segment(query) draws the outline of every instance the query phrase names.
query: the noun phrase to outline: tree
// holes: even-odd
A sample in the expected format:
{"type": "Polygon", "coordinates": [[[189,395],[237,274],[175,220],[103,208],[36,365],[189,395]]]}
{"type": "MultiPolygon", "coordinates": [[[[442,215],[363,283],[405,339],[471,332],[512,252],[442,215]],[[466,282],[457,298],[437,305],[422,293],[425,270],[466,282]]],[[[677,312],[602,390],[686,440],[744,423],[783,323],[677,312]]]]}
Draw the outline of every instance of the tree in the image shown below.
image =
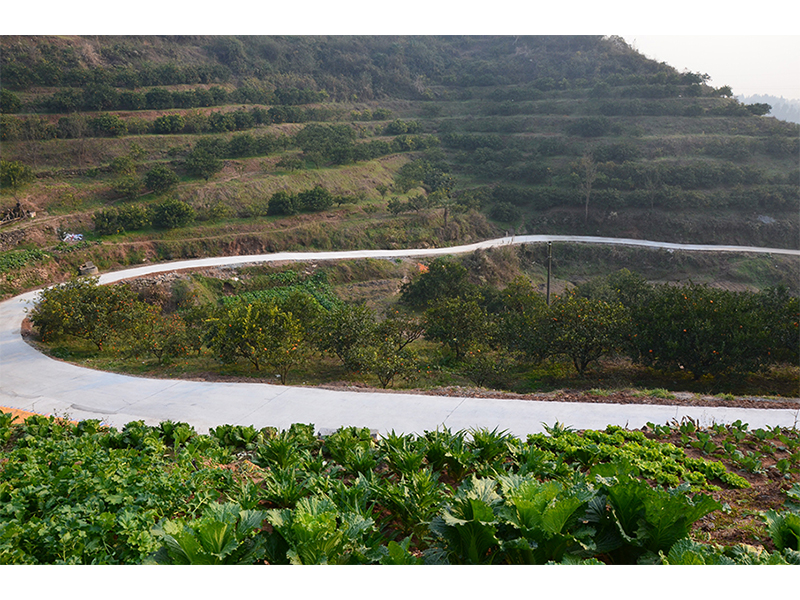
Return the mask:
{"type": "Polygon", "coordinates": [[[346,125],[332,125],[310,124],[295,135],[295,142],[302,149],[304,156],[315,162],[324,161],[332,162],[336,164],[343,164],[351,161],[355,137],[355,131],[346,125]]]}
{"type": "Polygon", "coordinates": [[[371,344],[374,338],[376,327],[376,318],[374,312],[367,307],[362,305],[340,304],[331,310],[321,321],[317,342],[319,349],[332,353],[338,357],[346,368],[352,370],[358,370],[363,366],[359,359],[358,350],[371,344]]]}
{"type": "Polygon", "coordinates": [[[719,95],[720,96],[729,98],[733,96],[733,92],[730,86],[726,85],[721,87],[716,90],[719,95]]]}
{"type": "Polygon", "coordinates": [[[442,298],[461,296],[465,295],[475,288],[468,282],[467,269],[460,264],[443,258],[437,258],[429,265],[428,269],[401,287],[401,303],[416,308],[423,308],[429,303],[442,298]]]}
{"type": "Polygon", "coordinates": [[[133,176],[125,176],[115,179],[111,184],[111,189],[124,198],[131,199],[137,197],[142,190],[143,182],[139,177],[133,176]]]}
{"type": "Polygon", "coordinates": [[[169,229],[185,226],[192,222],[195,216],[195,211],[191,206],[184,202],[174,199],[167,199],[160,203],[152,206],[151,211],[153,225],[158,228],[169,229]]]}
{"type": "Polygon", "coordinates": [[[800,299],[796,296],[791,296],[786,288],[782,287],[771,288],[759,293],[755,299],[762,322],[762,331],[769,331],[769,336],[767,353],[771,362],[784,362],[794,365],[800,364],[800,299]]]}
{"type": "Polygon", "coordinates": [[[622,269],[614,273],[593,279],[580,285],[577,289],[578,295],[594,300],[601,300],[611,304],[619,303],[628,308],[632,308],[647,302],[652,294],[653,288],[642,276],[627,269],[622,269]]]}
{"type": "Polygon", "coordinates": [[[185,162],[186,169],[191,175],[204,178],[207,181],[216,173],[223,169],[223,162],[216,156],[204,148],[195,147],[187,156],[185,162]]]}
{"type": "Polygon", "coordinates": [[[0,113],[5,114],[12,114],[18,112],[22,106],[18,96],[6,89],[0,89],[0,113]]]}
{"type": "Polygon", "coordinates": [[[182,318],[176,314],[164,315],[159,307],[142,304],[132,320],[131,326],[122,337],[124,351],[134,356],[147,355],[155,357],[160,365],[172,358],[188,355],[189,347],[186,326],[182,318]]]}
{"type": "Polygon", "coordinates": [[[18,161],[10,161],[0,160],[0,187],[4,189],[10,189],[14,195],[21,189],[30,183],[34,181],[35,177],[33,170],[25,164],[18,161]]]}
{"type": "Polygon", "coordinates": [[[284,384],[287,380],[289,370],[304,359],[306,355],[305,349],[302,344],[303,328],[299,321],[290,314],[280,310],[272,302],[261,302],[247,303],[240,302],[224,310],[221,316],[214,321],[213,336],[210,341],[210,346],[221,361],[230,363],[242,358],[250,362],[257,371],[267,366],[277,369],[284,384]]]}
{"type": "Polygon", "coordinates": [[[133,159],[129,156],[119,156],[112,159],[112,160],[109,166],[113,172],[119,175],[136,175],[136,165],[133,159]]]}
{"type": "Polygon", "coordinates": [[[282,189],[273,194],[268,203],[267,212],[268,215],[291,215],[296,214],[297,210],[295,203],[295,197],[282,189]]]}
{"type": "Polygon", "coordinates": [[[171,114],[158,117],[153,121],[153,129],[156,134],[175,134],[180,132],[184,129],[186,122],[183,116],[178,114],[171,114]]]}
{"type": "Polygon", "coordinates": [[[573,135],[579,135],[583,137],[601,137],[607,134],[611,126],[609,120],[603,116],[596,117],[592,116],[590,117],[583,117],[568,125],[567,132],[573,135]]]}
{"type": "Polygon", "coordinates": [[[499,342],[510,351],[521,352],[530,359],[543,360],[551,351],[548,335],[551,321],[547,304],[544,297],[534,289],[530,281],[523,277],[517,277],[501,293],[502,307],[497,316],[497,337],[499,342]]]}
{"type": "Polygon", "coordinates": [[[772,106],[766,103],[754,103],[745,105],[748,111],[753,114],[758,116],[762,116],[768,114],[772,110],[772,106]]]}
{"type": "Polygon", "coordinates": [[[118,94],[114,88],[107,84],[89,83],[83,90],[82,105],[84,109],[88,110],[97,111],[113,109],[116,105],[118,100],[118,94]]]}
{"type": "Polygon", "coordinates": [[[441,299],[433,303],[427,310],[425,314],[426,330],[426,338],[439,342],[447,346],[456,356],[456,360],[461,360],[467,351],[477,342],[485,342],[490,332],[489,320],[485,310],[481,307],[476,299],[466,299],[455,297],[441,299]]]}
{"type": "Polygon", "coordinates": [[[395,379],[399,376],[407,377],[416,369],[416,355],[405,348],[400,348],[389,338],[379,338],[370,345],[358,348],[356,352],[357,356],[356,360],[361,368],[376,376],[384,389],[392,386],[395,379]]]}
{"type": "Polygon", "coordinates": [[[158,87],[148,90],[145,94],[147,108],[159,110],[164,109],[171,108],[173,103],[172,98],[172,93],[167,89],[158,87]]]}
{"type": "Polygon", "coordinates": [[[80,278],[42,291],[30,315],[31,321],[37,329],[42,339],[46,341],[67,335],[84,339],[96,345],[98,350],[102,350],[105,343],[114,335],[118,335],[130,327],[135,321],[135,296],[127,286],[99,286],[97,278],[80,278]]]}
{"type": "Polygon", "coordinates": [[[393,197],[389,199],[387,204],[387,208],[392,215],[397,216],[404,211],[405,211],[409,204],[404,203],[397,197],[393,197]]]}
{"type": "Polygon", "coordinates": [[[176,186],[179,180],[177,174],[171,169],[163,165],[156,165],[145,174],[144,179],[145,186],[149,189],[158,194],[166,192],[176,186]]]}
{"type": "Polygon", "coordinates": [[[103,136],[118,137],[126,134],[128,130],[125,122],[117,115],[104,114],[88,120],[88,125],[93,134],[97,136],[103,136]]]}
{"type": "Polygon", "coordinates": [[[330,208],[333,203],[333,196],[327,189],[317,184],[314,188],[300,192],[297,196],[297,210],[304,211],[318,212],[330,208]]]}
{"type": "Polygon", "coordinates": [[[583,376],[589,364],[603,356],[621,348],[628,329],[629,316],[622,304],[610,304],[601,300],[591,300],[572,293],[558,298],[550,307],[551,328],[549,334],[552,353],[565,355],[570,358],[577,371],[583,376]]]}
{"type": "Polygon", "coordinates": [[[649,301],[632,307],[635,349],[635,358],[644,364],[663,369],[686,369],[697,381],[706,375],[716,375],[728,372],[746,372],[760,370],[772,361],[771,350],[775,341],[768,327],[770,317],[761,306],[761,298],[755,294],[743,292],[736,293],[694,284],[680,287],[661,285],[654,289],[649,301]]]}

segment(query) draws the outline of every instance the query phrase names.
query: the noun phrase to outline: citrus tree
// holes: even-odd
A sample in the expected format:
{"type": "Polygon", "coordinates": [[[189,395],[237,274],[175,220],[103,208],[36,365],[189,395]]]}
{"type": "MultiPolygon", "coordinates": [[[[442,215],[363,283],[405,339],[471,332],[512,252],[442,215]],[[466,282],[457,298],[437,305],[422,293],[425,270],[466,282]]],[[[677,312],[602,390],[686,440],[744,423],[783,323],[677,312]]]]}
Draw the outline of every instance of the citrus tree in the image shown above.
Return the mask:
{"type": "Polygon", "coordinates": [[[226,363],[232,363],[242,358],[250,362],[256,371],[268,366],[278,370],[282,380],[285,384],[290,369],[304,360],[307,354],[303,341],[303,329],[301,323],[289,313],[280,310],[274,303],[257,301],[252,303],[237,303],[223,310],[220,316],[212,320],[213,333],[210,342],[210,346],[220,360],[226,363]]]}
{"type": "Polygon", "coordinates": [[[636,336],[634,342],[638,359],[645,364],[658,368],[685,369],[697,380],[706,375],[717,375],[727,371],[746,372],[761,369],[770,362],[771,335],[767,325],[771,320],[754,293],[737,293],[693,284],[679,287],[663,285],[656,288],[650,300],[631,309],[636,336]]]}
{"type": "Polygon", "coordinates": [[[550,309],[550,318],[549,339],[552,353],[565,355],[570,358],[575,368],[580,374],[584,374],[589,364],[597,360],[602,356],[613,352],[621,348],[629,325],[629,317],[625,308],[620,304],[612,304],[599,300],[593,300],[572,294],[556,298],[550,309]]]}
{"type": "Polygon", "coordinates": [[[96,345],[100,351],[109,339],[131,327],[135,321],[136,305],[135,294],[126,286],[100,286],[97,278],[80,278],[42,291],[29,317],[44,341],[55,339],[67,335],[84,339],[96,345]]]}

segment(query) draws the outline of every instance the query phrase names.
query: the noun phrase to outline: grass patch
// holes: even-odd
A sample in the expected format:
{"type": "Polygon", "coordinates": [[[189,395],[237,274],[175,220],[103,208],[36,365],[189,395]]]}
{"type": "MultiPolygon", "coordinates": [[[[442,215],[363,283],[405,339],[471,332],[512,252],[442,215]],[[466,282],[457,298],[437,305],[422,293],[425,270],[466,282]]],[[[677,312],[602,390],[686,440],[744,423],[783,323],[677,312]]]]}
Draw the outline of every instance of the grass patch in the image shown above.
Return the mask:
{"type": "Polygon", "coordinates": [[[656,388],[654,389],[647,389],[635,392],[634,395],[638,397],[652,397],[664,399],[674,399],[675,395],[667,390],[663,388],[656,388]]]}

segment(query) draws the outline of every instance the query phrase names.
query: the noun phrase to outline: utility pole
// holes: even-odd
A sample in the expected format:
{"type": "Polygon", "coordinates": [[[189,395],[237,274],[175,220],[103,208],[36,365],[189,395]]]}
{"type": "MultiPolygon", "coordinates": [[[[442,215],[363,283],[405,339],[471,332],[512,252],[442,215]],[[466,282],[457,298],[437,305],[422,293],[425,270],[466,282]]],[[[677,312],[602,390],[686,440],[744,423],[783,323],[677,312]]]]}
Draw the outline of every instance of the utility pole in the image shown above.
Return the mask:
{"type": "Polygon", "coordinates": [[[552,242],[548,242],[548,258],[547,277],[547,281],[546,300],[548,307],[550,304],[550,288],[552,265],[552,242]]]}

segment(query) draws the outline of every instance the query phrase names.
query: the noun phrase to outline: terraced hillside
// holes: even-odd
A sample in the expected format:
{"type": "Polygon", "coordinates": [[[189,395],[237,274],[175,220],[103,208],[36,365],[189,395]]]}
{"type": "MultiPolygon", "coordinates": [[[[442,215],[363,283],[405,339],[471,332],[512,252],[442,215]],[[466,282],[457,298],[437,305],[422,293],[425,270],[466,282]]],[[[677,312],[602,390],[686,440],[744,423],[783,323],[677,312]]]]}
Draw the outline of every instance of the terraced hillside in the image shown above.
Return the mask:
{"type": "MultiPolygon", "coordinates": [[[[799,125],[765,117],[766,106],[739,104],[729,87],[711,88],[705,74],[684,72],[645,58],[616,37],[583,36],[299,37],[28,37],[4,36],[2,44],[2,210],[10,216],[36,214],[5,224],[0,232],[0,291],[4,295],[74,274],[87,259],[103,269],[150,260],[295,249],[442,246],[487,238],[504,232],[601,235],[661,240],[799,248],[799,125]]],[[[776,281],[762,278],[746,282],[757,287],[776,281]]],[[[711,261],[709,273],[726,270],[711,261]]]]}

